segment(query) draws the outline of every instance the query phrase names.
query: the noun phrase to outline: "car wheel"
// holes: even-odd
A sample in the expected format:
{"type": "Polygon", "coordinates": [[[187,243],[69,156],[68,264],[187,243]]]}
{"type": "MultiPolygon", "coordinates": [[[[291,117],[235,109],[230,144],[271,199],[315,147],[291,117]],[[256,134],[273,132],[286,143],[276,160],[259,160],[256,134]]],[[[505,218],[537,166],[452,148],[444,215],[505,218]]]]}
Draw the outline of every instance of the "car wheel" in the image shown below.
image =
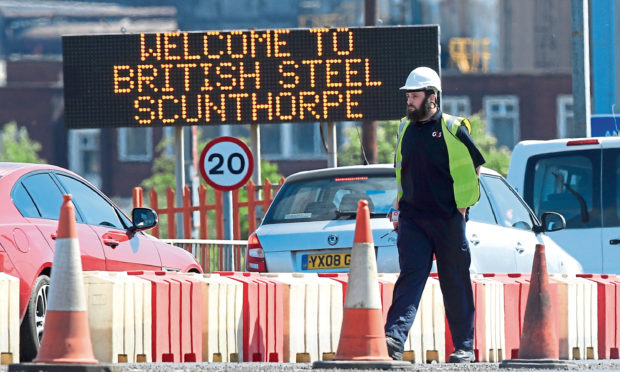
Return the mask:
{"type": "Polygon", "coordinates": [[[20,361],[30,361],[36,357],[43,332],[45,317],[48,301],[48,294],[50,283],[50,278],[46,275],[41,275],[36,280],[28,304],[27,310],[21,325],[20,334],[20,361]]]}

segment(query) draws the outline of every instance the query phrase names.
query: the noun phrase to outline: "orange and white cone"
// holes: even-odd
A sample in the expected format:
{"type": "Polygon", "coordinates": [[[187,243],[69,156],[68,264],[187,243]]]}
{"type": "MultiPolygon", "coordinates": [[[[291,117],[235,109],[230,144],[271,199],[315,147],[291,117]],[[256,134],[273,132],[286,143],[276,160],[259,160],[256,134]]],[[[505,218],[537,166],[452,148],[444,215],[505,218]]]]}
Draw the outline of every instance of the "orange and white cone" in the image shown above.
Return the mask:
{"type": "Polygon", "coordinates": [[[555,327],[555,314],[554,305],[552,301],[550,285],[546,262],[545,248],[544,244],[536,244],[529,289],[519,350],[517,359],[505,360],[500,364],[500,368],[555,369],[577,369],[576,365],[564,360],[559,360],[559,342],[555,327]]]}
{"type": "Polygon", "coordinates": [[[93,364],[98,363],[93,354],[82,275],[81,255],[77,236],[74,205],[71,200],[71,195],[63,195],[63,202],[60,213],[48,300],[48,305],[45,320],[45,325],[40,347],[35,363],[66,363],[93,364]]]}
{"type": "Polygon", "coordinates": [[[392,360],[388,353],[383,324],[382,310],[374,246],[370,224],[370,216],[367,200],[359,200],[358,205],[354,240],[351,256],[351,261],[340,337],[336,354],[333,361],[321,361],[313,363],[313,368],[370,368],[387,369],[400,368],[407,369],[413,367],[410,362],[392,360]]]}

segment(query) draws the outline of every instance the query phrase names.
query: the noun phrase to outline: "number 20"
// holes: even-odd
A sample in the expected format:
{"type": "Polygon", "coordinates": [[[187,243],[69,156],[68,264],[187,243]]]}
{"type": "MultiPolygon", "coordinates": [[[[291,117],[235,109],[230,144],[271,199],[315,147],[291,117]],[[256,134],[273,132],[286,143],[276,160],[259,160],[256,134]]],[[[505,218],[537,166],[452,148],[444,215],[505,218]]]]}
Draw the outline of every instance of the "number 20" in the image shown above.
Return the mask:
{"type": "MultiPolygon", "coordinates": [[[[236,175],[242,173],[245,167],[245,160],[242,154],[236,152],[231,154],[226,161],[227,165],[227,168],[229,172],[236,175]],[[235,169],[233,161],[236,157],[239,161],[239,167],[235,169]]],[[[209,174],[214,174],[212,175],[220,174],[224,174],[224,171],[220,169],[224,162],[224,155],[217,153],[212,153],[208,158],[209,163],[216,160],[216,164],[209,170],[209,174]]]]}

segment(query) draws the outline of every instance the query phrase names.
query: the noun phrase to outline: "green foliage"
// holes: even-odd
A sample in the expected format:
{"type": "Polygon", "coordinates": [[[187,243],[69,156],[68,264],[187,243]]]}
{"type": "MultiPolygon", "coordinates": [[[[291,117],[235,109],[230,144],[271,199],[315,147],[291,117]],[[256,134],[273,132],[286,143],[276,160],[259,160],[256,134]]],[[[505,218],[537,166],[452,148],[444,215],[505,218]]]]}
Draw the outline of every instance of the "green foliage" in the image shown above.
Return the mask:
{"type": "Polygon", "coordinates": [[[153,160],[152,176],[144,180],[141,185],[144,189],[149,190],[155,189],[159,193],[161,194],[170,187],[175,188],[175,159],[173,155],[165,152],[166,147],[174,142],[172,137],[165,137],[156,145],[156,150],[160,155],[153,160]]]}
{"type": "Polygon", "coordinates": [[[506,177],[511,155],[511,151],[505,146],[497,147],[497,138],[492,135],[487,133],[486,128],[486,123],[482,118],[480,114],[476,114],[469,117],[472,128],[472,132],[471,134],[474,142],[480,150],[486,161],[484,165],[486,167],[494,170],[506,177]]]}
{"type": "MultiPolygon", "coordinates": [[[[468,118],[472,126],[472,138],[485,158],[486,162],[483,166],[495,170],[506,177],[511,154],[509,149],[503,146],[498,148],[496,138],[486,132],[486,122],[482,119],[480,114],[475,114],[468,118]]],[[[378,163],[393,163],[394,151],[397,135],[399,125],[400,121],[384,121],[378,123],[377,134],[378,158],[378,163]]],[[[361,147],[361,128],[358,126],[346,128],[345,133],[347,141],[338,152],[338,166],[362,164],[361,147]]]]}
{"type": "Polygon", "coordinates": [[[263,180],[267,179],[273,184],[279,183],[282,175],[278,173],[278,166],[276,163],[272,163],[265,160],[261,160],[261,176],[263,180]]]}
{"type": "MultiPolygon", "coordinates": [[[[377,130],[377,148],[378,163],[393,163],[394,148],[398,130],[399,121],[384,121],[378,123],[377,130]]],[[[361,125],[356,125],[352,127],[346,128],[344,132],[347,139],[346,143],[338,150],[338,166],[357,165],[363,164],[363,157],[361,151],[361,125]]]]}
{"type": "Polygon", "coordinates": [[[15,162],[38,163],[45,163],[45,160],[39,157],[38,153],[41,149],[41,144],[35,141],[31,140],[25,127],[18,127],[17,122],[6,123],[0,132],[0,161],[15,162]]]}

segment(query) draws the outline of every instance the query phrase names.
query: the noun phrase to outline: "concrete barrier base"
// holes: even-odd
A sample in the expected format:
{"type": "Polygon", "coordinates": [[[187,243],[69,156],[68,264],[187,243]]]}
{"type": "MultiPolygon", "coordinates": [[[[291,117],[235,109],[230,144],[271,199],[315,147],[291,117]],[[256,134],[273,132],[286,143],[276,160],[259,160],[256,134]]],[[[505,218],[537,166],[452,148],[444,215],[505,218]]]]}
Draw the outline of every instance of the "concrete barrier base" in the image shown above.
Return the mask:
{"type": "Polygon", "coordinates": [[[505,360],[500,364],[499,368],[524,369],[543,369],[566,370],[571,370],[578,369],[577,364],[569,362],[564,360],[544,359],[512,359],[510,360],[505,360]]]}
{"type": "Polygon", "coordinates": [[[377,369],[388,370],[392,369],[397,370],[402,370],[413,369],[414,365],[412,363],[405,361],[315,361],[312,365],[312,369],[377,369]]]}
{"type": "Polygon", "coordinates": [[[10,364],[8,371],[11,372],[82,372],[123,372],[123,366],[116,364],[60,364],[38,363],[22,363],[20,364],[10,364]]]}

